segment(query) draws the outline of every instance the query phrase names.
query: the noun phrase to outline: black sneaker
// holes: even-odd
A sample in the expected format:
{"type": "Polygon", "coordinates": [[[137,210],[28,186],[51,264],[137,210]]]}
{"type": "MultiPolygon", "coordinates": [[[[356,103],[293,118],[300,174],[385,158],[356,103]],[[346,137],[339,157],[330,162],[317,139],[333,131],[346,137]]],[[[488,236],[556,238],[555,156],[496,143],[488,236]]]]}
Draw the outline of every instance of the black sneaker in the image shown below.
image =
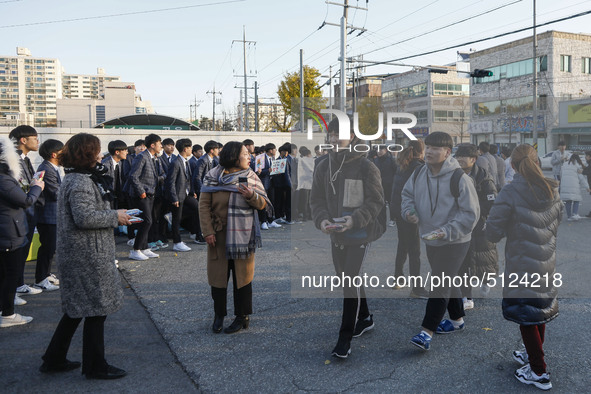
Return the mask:
{"type": "Polygon", "coordinates": [[[349,356],[351,352],[350,343],[352,341],[345,339],[339,338],[339,339],[335,347],[332,352],[332,355],[336,357],[344,359],[348,357],[349,356]]]}
{"type": "Polygon", "coordinates": [[[410,293],[410,296],[414,298],[427,299],[429,299],[429,292],[423,288],[421,287],[416,287],[418,288],[413,288],[410,293]]]}
{"type": "Polygon", "coordinates": [[[364,333],[373,329],[374,328],[373,315],[369,315],[368,319],[357,320],[353,336],[355,338],[359,337],[364,334],[364,333]]]}

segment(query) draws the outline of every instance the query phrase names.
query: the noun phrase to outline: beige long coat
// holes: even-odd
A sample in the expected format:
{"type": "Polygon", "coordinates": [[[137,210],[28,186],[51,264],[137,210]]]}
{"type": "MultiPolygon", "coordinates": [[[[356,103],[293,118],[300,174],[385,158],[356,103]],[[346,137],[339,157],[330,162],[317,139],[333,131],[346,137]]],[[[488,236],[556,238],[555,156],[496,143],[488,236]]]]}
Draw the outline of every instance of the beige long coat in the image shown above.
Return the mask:
{"type": "MultiPolygon", "coordinates": [[[[201,228],[203,236],[215,235],[216,239],[215,248],[207,244],[207,267],[208,281],[210,286],[220,288],[226,288],[228,283],[228,262],[225,249],[226,245],[226,232],[228,209],[228,205],[231,192],[223,191],[213,193],[202,192],[200,195],[199,212],[201,228]]],[[[254,257],[254,252],[246,259],[238,259],[234,260],[237,283],[237,287],[240,288],[250,283],[253,279],[255,262],[254,257]]],[[[245,200],[256,210],[264,209],[266,202],[261,196],[257,198],[256,193],[253,198],[245,200]]]]}

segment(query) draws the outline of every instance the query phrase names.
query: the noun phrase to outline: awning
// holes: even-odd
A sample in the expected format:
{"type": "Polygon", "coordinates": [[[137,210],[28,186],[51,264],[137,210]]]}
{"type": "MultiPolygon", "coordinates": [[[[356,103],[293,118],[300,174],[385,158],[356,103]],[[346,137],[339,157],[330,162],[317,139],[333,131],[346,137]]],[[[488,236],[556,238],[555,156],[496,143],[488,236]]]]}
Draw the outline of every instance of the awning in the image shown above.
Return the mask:
{"type": "Polygon", "coordinates": [[[591,127],[564,127],[560,128],[553,128],[551,132],[553,134],[591,134],[591,127]]]}

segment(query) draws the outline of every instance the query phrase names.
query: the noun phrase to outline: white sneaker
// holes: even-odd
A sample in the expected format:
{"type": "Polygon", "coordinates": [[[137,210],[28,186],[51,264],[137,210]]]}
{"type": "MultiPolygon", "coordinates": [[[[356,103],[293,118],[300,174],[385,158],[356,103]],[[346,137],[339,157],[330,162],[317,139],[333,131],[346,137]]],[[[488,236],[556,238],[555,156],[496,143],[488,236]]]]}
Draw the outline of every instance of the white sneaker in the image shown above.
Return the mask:
{"type": "Polygon", "coordinates": [[[159,256],[159,255],[155,253],[151,250],[150,249],[146,249],[141,251],[146,257],[151,258],[158,258],[159,256]]]}
{"type": "Polygon", "coordinates": [[[150,258],[147,256],[139,250],[131,250],[129,254],[129,258],[133,260],[138,260],[140,261],[147,260],[150,258]]]}
{"type": "Polygon", "coordinates": [[[23,316],[19,314],[14,314],[13,316],[9,317],[5,316],[1,316],[0,319],[0,328],[4,328],[13,326],[26,324],[32,321],[34,319],[31,317],[27,316],[23,316]]]}
{"type": "Polygon", "coordinates": [[[577,214],[572,216],[573,220],[577,221],[581,219],[581,218],[582,217],[577,214]]]}
{"type": "Polygon", "coordinates": [[[279,228],[283,227],[281,225],[276,223],[277,222],[272,222],[268,224],[268,227],[271,228],[279,228]]]}
{"type": "Polygon", "coordinates": [[[43,291],[40,289],[34,288],[24,284],[16,289],[16,292],[20,295],[33,295],[41,293],[43,291]]]}
{"type": "Polygon", "coordinates": [[[178,242],[180,243],[175,243],[173,247],[173,251],[178,251],[182,252],[191,251],[191,248],[187,246],[184,242],[178,242]]]}
{"type": "Polygon", "coordinates": [[[19,297],[18,294],[15,294],[14,303],[14,305],[19,306],[21,306],[27,304],[27,301],[19,297]]]}
{"type": "Polygon", "coordinates": [[[46,291],[52,291],[59,290],[59,286],[52,284],[47,278],[42,281],[34,285],[34,288],[40,289],[46,291]]]}
{"type": "Polygon", "coordinates": [[[190,234],[190,239],[195,240],[196,238],[196,234],[190,234]]]}
{"type": "Polygon", "coordinates": [[[133,247],[135,242],[135,238],[134,238],[132,239],[131,239],[127,241],[127,245],[133,247]]]}
{"type": "Polygon", "coordinates": [[[395,227],[395,222],[391,220],[390,220],[387,225],[389,227],[395,227]]]}
{"type": "Polygon", "coordinates": [[[474,307],[474,301],[471,299],[465,299],[464,303],[463,301],[464,309],[465,310],[473,309],[474,307]]]}
{"type": "Polygon", "coordinates": [[[59,286],[59,280],[54,274],[50,274],[47,278],[48,281],[57,286],[59,286]]]}
{"type": "Polygon", "coordinates": [[[269,226],[268,226],[267,222],[263,222],[261,225],[261,229],[264,230],[269,230],[269,226]]]}
{"type": "Polygon", "coordinates": [[[116,258],[114,261],[116,268],[119,268],[118,260],[116,258]]]}

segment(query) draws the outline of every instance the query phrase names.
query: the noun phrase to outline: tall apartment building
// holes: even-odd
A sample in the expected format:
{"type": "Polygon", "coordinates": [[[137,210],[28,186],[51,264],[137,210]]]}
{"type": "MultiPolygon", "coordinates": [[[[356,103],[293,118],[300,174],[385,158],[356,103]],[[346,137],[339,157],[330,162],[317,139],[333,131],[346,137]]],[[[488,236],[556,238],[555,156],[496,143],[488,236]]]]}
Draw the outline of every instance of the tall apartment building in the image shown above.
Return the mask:
{"type": "MultiPolygon", "coordinates": [[[[278,103],[266,103],[259,100],[258,107],[258,131],[264,132],[268,132],[276,130],[278,124],[281,125],[285,122],[286,116],[282,105],[278,103]]],[[[248,108],[248,122],[250,131],[255,130],[256,125],[255,116],[255,103],[249,103],[248,108]]],[[[245,110],[244,103],[240,103],[237,108],[239,116],[238,117],[238,129],[241,130],[245,110]]]]}
{"type": "Polygon", "coordinates": [[[121,80],[119,76],[107,76],[103,68],[97,68],[97,75],[68,74],[64,74],[62,78],[63,88],[63,97],[69,99],[95,99],[104,98],[105,83],[112,82],[120,82],[121,80]]]}
{"type": "MultiPolygon", "coordinates": [[[[416,136],[422,138],[435,131],[444,131],[451,135],[455,143],[467,142],[468,138],[467,132],[469,123],[470,84],[468,74],[462,70],[467,69],[464,62],[459,62],[455,65],[445,66],[431,66],[393,75],[384,79],[381,86],[382,96],[382,104],[384,112],[392,112],[413,113],[417,119],[417,125],[410,130],[416,136]],[[438,72],[433,72],[429,70],[438,70],[438,72]]],[[[404,137],[402,132],[397,132],[397,140],[404,137]]]]}
{"type": "MultiPolygon", "coordinates": [[[[470,126],[471,139],[475,143],[485,141],[503,144],[531,143],[533,134],[533,49],[532,36],[479,51],[470,54],[470,65],[472,72],[476,69],[485,69],[493,72],[492,77],[474,78],[470,87],[472,115],[470,126]]],[[[559,103],[566,100],[583,99],[591,96],[591,35],[552,31],[548,31],[537,35],[537,108],[538,150],[541,155],[554,149],[559,139],[566,138],[559,133],[565,133],[569,130],[556,128],[559,124],[559,103]]],[[[591,141],[591,136],[582,134],[568,136],[567,144],[580,145],[580,139],[591,141]]]]}
{"type": "Polygon", "coordinates": [[[20,124],[29,124],[40,127],[56,126],[56,100],[62,97],[62,71],[60,63],[57,59],[33,57],[27,48],[17,48],[17,56],[0,56],[0,125],[11,126],[16,126],[20,124]]]}

